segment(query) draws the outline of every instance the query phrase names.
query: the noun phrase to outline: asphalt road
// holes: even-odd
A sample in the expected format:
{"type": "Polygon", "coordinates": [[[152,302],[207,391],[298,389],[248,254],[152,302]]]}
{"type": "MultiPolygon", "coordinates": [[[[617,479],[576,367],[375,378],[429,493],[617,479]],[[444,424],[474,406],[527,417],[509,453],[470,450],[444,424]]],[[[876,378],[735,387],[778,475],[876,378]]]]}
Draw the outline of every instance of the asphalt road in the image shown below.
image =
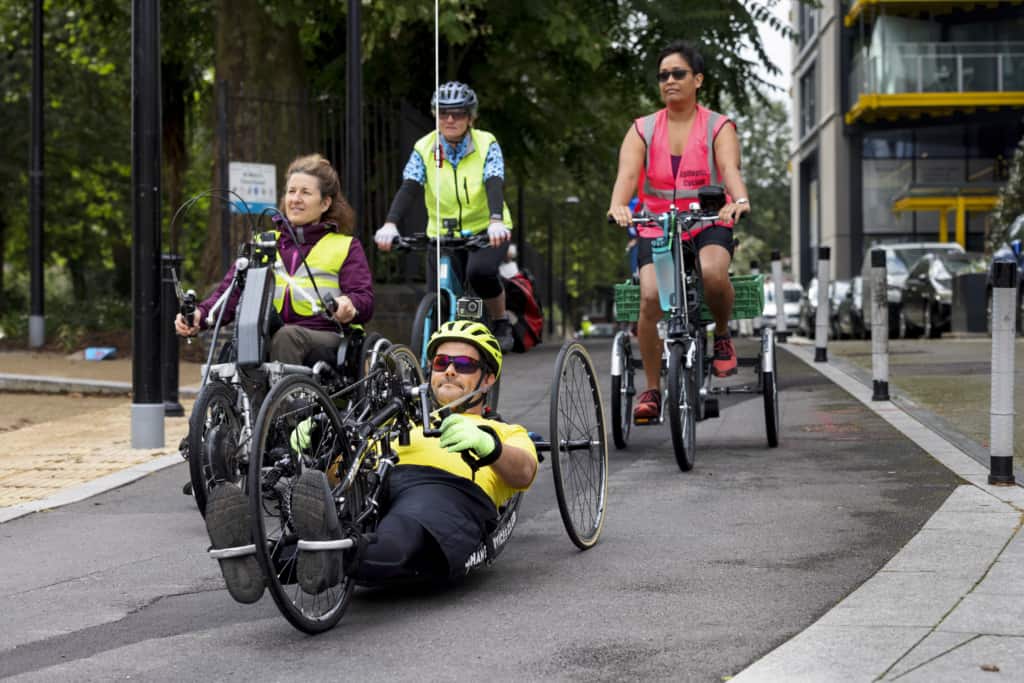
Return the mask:
{"type": "MultiPolygon", "coordinates": [[[[201,518],[179,488],[188,475],[181,465],[78,504],[0,524],[0,676],[26,680],[321,680],[723,680],[800,631],[879,569],[920,527],[956,485],[955,477],[857,402],[783,351],[779,359],[783,427],[779,449],[767,449],[760,397],[724,398],[720,419],[699,423],[697,467],[684,475],[675,465],[667,426],[636,428],[627,451],[612,451],[607,521],[599,545],[581,554],[567,538],[558,515],[548,462],[526,499],[512,543],[496,564],[448,591],[359,591],[339,627],[316,638],[298,633],[280,616],[268,595],[254,607],[235,604],[223,588],[216,564],[205,556],[207,541],[201,518]]],[[[549,381],[557,349],[546,345],[507,361],[501,408],[506,418],[547,434],[549,381]]],[[[609,343],[590,342],[607,403],[609,343]]]]}

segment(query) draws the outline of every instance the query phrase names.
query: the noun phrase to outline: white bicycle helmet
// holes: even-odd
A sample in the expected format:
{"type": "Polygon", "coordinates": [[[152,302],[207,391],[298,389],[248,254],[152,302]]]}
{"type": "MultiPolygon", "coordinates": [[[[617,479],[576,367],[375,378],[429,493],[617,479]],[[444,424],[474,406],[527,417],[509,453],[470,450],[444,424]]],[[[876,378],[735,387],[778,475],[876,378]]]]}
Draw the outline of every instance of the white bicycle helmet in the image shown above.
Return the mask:
{"type": "Polygon", "coordinates": [[[457,81],[443,83],[434,94],[431,100],[431,112],[436,115],[438,107],[442,110],[464,108],[473,116],[477,114],[478,102],[476,94],[468,85],[457,81]]]}

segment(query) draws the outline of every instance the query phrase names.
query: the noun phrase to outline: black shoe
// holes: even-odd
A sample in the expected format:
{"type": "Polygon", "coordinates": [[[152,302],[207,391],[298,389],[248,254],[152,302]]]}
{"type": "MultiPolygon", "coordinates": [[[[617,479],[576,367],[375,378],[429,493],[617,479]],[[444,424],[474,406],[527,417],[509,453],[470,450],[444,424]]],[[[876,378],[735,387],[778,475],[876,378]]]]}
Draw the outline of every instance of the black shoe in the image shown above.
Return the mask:
{"type": "MultiPolygon", "coordinates": [[[[306,469],[292,488],[292,517],[299,539],[311,541],[339,540],[343,536],[332,493],[324,473],[320,470],[306,469]]],[[[341,580],[341,566],[343,551],[311,551],[299,550],[295,577],[303,591],[315,596],[341,580]]]]}
{"type": "MultiPolygon", "coordinates": [[[[240,489],[231,485],[220,485],[213,489],[208,498],[205,521],[213,549],[223,549],[250,545],[252,541],[248,499],[240,489]]],[[[254,552],[243,556],[218,560],[228,590],[236,601],[247,604],[257,602],[262,595],[265,587],[265,578],[254,552]]]]}
{"type": "Polygon", "coordinates": [[[496,319],[493,323],[493,333],[498,342],[502,352],[507,353],[513,350],[515,343],[515,338],[511,324],[507,318],[496,319]]]}

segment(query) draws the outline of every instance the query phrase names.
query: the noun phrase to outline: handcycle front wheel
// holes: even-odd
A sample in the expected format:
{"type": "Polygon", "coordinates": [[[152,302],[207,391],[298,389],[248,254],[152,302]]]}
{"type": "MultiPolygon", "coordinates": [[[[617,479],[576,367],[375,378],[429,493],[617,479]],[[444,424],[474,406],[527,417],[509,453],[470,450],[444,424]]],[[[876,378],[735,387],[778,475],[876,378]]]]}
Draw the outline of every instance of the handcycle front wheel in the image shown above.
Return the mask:
{"type": "Polygon", "coordinates": [[[563,523],[572,542],[583,551],[592,547],[599,538],[605,518],[608,481],[608,449],[599,383],[589,355],[581,343],[571,341],[563,345],[556,360],[550,410],[551,455],[556,495],[563,523]]]}
{"type": "Polygon", "coordinates": [[[632,412],[633,396],[635,392],[634,383],[634,372],[629,332],[621,331],[616,335],[613,345],[613,349],[611,385],[611,412],[613,440],[617,449],[626,449],[633,421],[632,412]],[[620,374],[614,374],[617,370],[620,374]]]}
{"type": "MultiPolygon", "coordinates": [[[[256,554],[267,581],[272,598],[285,618],[300,631],[313,634],[329,630],[343,617],[352,595],[355,583],[344,574],[338,583],[314,595],[306,593],[297,582],[298,540],[291,512],[292,489],[305,467],[334,471],[340,466],[335,459],[350,453],[345,427],[331,399],[315,381],[303,375],[291,375],[283,378],[273,387],[263,404],[255,425],[251,462],[258,472],[249,477],[249,500],[256,554]]],[[[345,493],[340,519],[343,528],[362,507],[362,482],[357,478],[352,488],[345,493]]]]}
{"type": "Polygon", "coordinates": [[[663,409],[668,411],[668,418],[675,457],[681,471],[690,471],[694,466],[696,451],[695,431],[696,427],[698,392],[699,391],[697,365],[703,361],[698,355],[700,349],[697,340],[671,343],[667,377],[668,387],[667,403],[663,409]],[[693,367],[686,368],[687,352],[691,344],[696,346],[693,367]]]}
{"type": "Polygon", "coordinates": [[[205,384],[197,397],[190,415],[187,441],[190,479],[193,496],[199,511],[204,518],[209,493],[218,485],[235,484],[245,488],[245,465],[242,460],[248,444],[242,444],[242,417],[238,414],[236,389],[232,386],[218,381],[210,381],[205,384]]]}

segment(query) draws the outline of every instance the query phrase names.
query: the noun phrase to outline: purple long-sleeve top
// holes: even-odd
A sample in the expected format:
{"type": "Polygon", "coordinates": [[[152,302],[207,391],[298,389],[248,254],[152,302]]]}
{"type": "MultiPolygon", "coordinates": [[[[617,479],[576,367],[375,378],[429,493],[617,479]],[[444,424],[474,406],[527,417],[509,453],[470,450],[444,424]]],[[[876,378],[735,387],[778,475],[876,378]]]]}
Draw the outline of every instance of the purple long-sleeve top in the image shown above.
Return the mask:
{"type": "MultiPolygon", "coordinates": [[[[374,297],[372,277],[363,247],[357,238],[352,238],[346,258],[338,274],[338,285],[342,294],[349,297],[358,313],[350,323],[366,323],[372,318],[374,307],[374,297]]],[[[286,231],[280,233],[277,244],[279,257],[290,275],[294,275],[303,267],[302,260],[326,233],[335,231],[332,223],[320,223],[295,228],[300,243],[295,243],[286,231]]],[[[306,317],[298,315],[292,306],[291,293],[287,292],[280,316],[285,324],[296,324],[312,329],[331,331],[337,329],[335,323],[320,315],[306,317]]],[[[230,286],[235,274],[235,266],[231,266],[214,293],[197,306],[201,312],[201,326],[206,328],[206,317],[219,298],[230,286]]],[[[233,321],[241,294],[240,290],[233,293],[226,303],[223,319],[223,325],[233,321]]]]}

